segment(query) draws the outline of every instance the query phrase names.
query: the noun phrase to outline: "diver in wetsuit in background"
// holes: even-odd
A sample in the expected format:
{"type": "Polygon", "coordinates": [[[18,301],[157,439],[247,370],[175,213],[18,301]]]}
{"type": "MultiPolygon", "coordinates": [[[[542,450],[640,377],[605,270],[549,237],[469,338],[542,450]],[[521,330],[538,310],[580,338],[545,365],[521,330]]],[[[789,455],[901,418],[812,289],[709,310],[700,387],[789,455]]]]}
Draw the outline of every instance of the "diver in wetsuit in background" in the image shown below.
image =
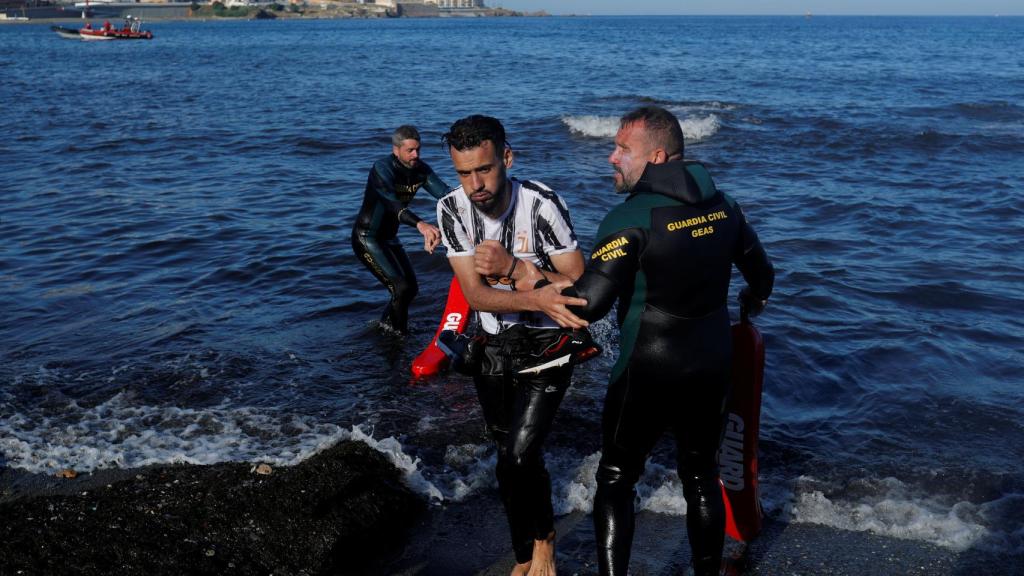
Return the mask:
{"type": "Polygon", "coordinates": [[[407,331],[409,305],[418,292],[418,285],[410,262],[397,236],[399,222],[414,227],[424,236],[424,249],[431,254],[440,241],[440,229],[416,216],[407,206],[421,186],[436,199],[443,197],[450,189],[427,164],[419,160],[420,136],[415,126],[403,125],[396,129],[392,136],[392,154],[375,162],[369,174],[362,204],[352,229],[352,247],[358,258],[390,292],[391,299],[382,316],[381,323],[403,334],[407,331]]]}
{"type": "MultiPolygon", "coordinates": [[[[609,161],[614,168],[616,190],[630,193],[625,202],[612,210],[601,224],[592,256],[583,276],[560,294],[587,299],[587,306],[568,308],[587,321],[603,318],[617,299],[620,330],[620,355],[612,371],[602,419],[602,456],[598,471],[593,514],[601,575],[627,575],[634,524],[635,485],[643,471],[646,458],[665,429],[672,429],[677,448],[677,467],[687,505],[687,528],[696,576],[719,574],[724,538],[725,512],[719,480],[717,455],[724,431],[726,399],[730,389],[732,350],[727,298],[733,263],[749,285],[740,292],[741,303],[754,316],[762,310],[775,282],[773,268],[757,236],[735,201],[717,190],[706,168],[698,162],[683,160],[683,136],[676,116],[658,107],[641,107],[622,118],[609,161]]],[[[545,288],[552,298],[564,282],[545,288]]]]}

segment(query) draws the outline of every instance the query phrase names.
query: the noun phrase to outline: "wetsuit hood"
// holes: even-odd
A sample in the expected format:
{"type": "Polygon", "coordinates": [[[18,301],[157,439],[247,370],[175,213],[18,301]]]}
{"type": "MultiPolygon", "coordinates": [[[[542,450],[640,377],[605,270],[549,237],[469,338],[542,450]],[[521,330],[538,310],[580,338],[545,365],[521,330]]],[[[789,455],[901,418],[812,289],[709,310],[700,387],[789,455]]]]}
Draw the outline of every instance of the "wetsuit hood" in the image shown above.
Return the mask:
{"type": "Polygon", "coordinates": [[[690,160],[675,160],[659,164],[648,164],[632,191],[631,195],[646,194],[659,194],[679,200],[687,204],[696,204],[707,200],[715,196],[718,191],[709,173],[701,162],[690,160]]]}

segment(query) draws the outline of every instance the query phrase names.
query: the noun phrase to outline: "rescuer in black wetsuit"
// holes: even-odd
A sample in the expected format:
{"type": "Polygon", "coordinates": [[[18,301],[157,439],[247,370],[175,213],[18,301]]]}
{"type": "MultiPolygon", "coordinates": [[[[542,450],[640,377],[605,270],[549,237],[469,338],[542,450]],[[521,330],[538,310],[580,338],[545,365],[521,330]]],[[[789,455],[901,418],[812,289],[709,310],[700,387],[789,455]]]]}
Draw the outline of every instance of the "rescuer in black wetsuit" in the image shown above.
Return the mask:
{"type": "Polygon", "coordinates": [[[352,247],[358,258],[390,292],[391,299],[382,316],[381,323],[401,333],[407,332],[408,308],[418,291],[417,281],[409,260],[397,236],[399,223],[414,226],[424,237],[424,247],[431,254],[440,241],[440,233],[437,227],[421,220],[407,206],[421,186],[437,200],[447,194],[448,187],[427,164],[419,160],[420,135],[414,126],[403,125],[392,134],[392,154],[375,162],[369,174],[362,204],[352,229],[352,247]]]}
{"type": "Polygon", "coordinates": [[[635,485],[643,471],[646,458],[665,429],[672,430],[677,446],[677,466],[687,504],[687,526],[696,576],[719,573],[724,537],[724,507],[719,481],[717,454],[724,431],[726,398],[729,392],[732,349],[727,300],[732,264],[737,266],[749,286],[740,292],[741,303],[753,314],[760,313],[773,287],[774,271],[765,251],[736,202],[718,190],[702,163],[683,160],[683,139],[677,118],[668,111],[657,107],[643,107],[623,117],[609,161],[614,166],[616,190],[630,193],[625,202],[609,212],[599,228],[597,244],[583,276],[561,294],[586,299],[587,305],[568,308],[587,321],[602,318],[617,299],[621,353],[611,373],[602,422],[603,449],[597,476],[594,516],[601,575],[627,574],[634,523],[635,485]]]}

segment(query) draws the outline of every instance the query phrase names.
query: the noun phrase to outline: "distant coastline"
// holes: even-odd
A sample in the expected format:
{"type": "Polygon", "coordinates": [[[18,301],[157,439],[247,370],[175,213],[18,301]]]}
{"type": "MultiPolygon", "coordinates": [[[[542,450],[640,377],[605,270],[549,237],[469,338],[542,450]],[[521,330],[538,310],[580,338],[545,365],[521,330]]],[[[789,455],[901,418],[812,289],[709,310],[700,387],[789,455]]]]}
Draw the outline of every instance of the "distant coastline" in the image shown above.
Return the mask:
{"type": "Polygon", "coordinates": [[[489,7],[481,5],[473,8],[440,8],[436,5],[419,2],[394,2],[390,4],[362,4],[353,2],[337,1],[280,0],[272,2],[263,1],[217,0],[209,2],[96,2],[87,7],[74,3],[55,3],[44,0],[0,0],[0,22],[23,22],[63,21],[87,19],[123,18],[129,14],[149,21],[235,19],[337,19],[360,18],[424,18],[527,17],[549,16],[545,11],[528,12],[489,7]]]}

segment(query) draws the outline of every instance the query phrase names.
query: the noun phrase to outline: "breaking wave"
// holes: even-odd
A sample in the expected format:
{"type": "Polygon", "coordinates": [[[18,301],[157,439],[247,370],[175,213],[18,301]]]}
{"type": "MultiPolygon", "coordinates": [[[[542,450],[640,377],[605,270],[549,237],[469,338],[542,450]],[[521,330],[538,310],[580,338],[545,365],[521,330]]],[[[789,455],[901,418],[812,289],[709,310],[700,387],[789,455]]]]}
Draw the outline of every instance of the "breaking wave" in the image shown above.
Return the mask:
{"type": "Polygon", "coordinates": [[[34,473],[52,473],[66,467],[83,473],[106,468],[132,468],[158,464],[190,464],[205,465],[228,461],[256,461],[279,465],[293,465],[351,434],[333,424],[317,422],[309,417],[270,414],[248,407],[183,408],[171,406],[144,406],[133,402],[129,393],[121,392],[99,405],[86,408],[73,401],[58,415],[39,415],[13,414],[0,418],[0,450],[6,457],[8,466],[34,473]]]}
{"type": "MultiPolygon", "coordinates": [[[[571,133],[586,137],[597,138],[613,138],[618,130],[619,122],[619,116],[580,115],[578,116],[565,116],[561,120],[569,129],[571,133]]],[[[715,135],[721,127],[721,119],[715,114],[707,114],[700,116],[690,116],[680,119],[680,123],[685,139],[688,144],[704,141],[715,135]]]]}
{"type": "Polygon", "coordinates": [[[889,537],[926,542],[959,552],[974,548],[1003,552],[1021,553],[1024,549],[1024,529],[1000,525],[999,519],[1006,510],[1024,505],[1024,494],[1008,494],[990,502],[976,503],[959,500],[948,495],[923,492],[895,478],[865,478],[853,482],[856,489],[843,496],[832,494],[831,486],[804,475],[796,481],[794,492],[777,512],[782,519],[796,523],[814,523],[845,530],[869,532],[889,537]]]}

